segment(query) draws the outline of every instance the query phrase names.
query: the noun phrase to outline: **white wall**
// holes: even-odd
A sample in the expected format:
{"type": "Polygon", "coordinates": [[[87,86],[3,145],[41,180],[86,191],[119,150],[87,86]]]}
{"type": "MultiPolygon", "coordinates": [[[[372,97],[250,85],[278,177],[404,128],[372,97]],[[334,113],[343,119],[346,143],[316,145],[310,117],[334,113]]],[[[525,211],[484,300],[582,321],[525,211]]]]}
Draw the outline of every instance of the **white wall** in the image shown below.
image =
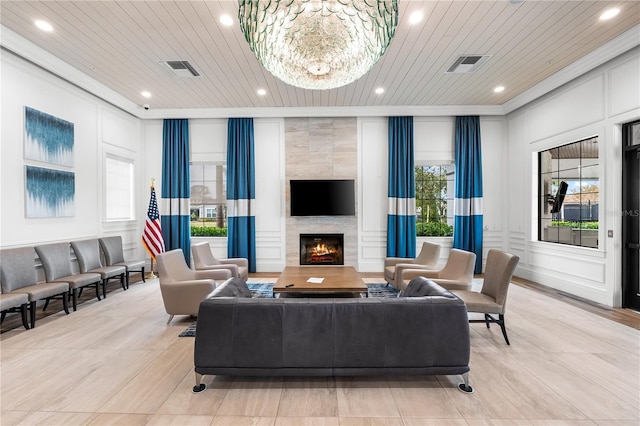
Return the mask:
{"type": "MultiPolygon", "coordinates": [[[[139,220],[111,222],[105,221],[104,184],[103,173],[106,155],[113,155],[133,161],[135,168],[135,178],[139,187],[144,177],[139,173],[143,162],[140,121],[136,118],[2,49],[0,58],[2,69],[1,90],[2,94],[0,164],[1,211],[0,218],[0,247],[5,248],[75,240],[112,235],[122,235],[125,248],[125,256],[130,259],[143,257],[143,249],[140,243],[141,224],[139,220]],[[25,218],[25,164],[47,167],[54,166],[25,159],[23,155],[24,115],[25,105],[74,123],[74,167],[64,170],[75,172],[75,216],[64,218],[25,218]]],[[[141,194],[136,195],[135,218],[145,214],[146,207],[141,194]]]]}
{"type": "Polygon", "coordinates": [[[640,48],[636,48],[510,114],[508,118],[508,140],[504,147],[508,150],[507,202],[504,206],[508,222],[507,248],[521,257],[516,275],[610,306],[621,306],[621,151],[621,124],[640,118],[640,48]],[[601,190],[600,210],[599,249],[573,247],[537,241],[536,215],[537,173],[536,156],[539,151],[594,136],[598,136],[600,151],[599,171],[601,190]],[[607,230],[613,231],[614,238],[607,238],[607,230]]]}

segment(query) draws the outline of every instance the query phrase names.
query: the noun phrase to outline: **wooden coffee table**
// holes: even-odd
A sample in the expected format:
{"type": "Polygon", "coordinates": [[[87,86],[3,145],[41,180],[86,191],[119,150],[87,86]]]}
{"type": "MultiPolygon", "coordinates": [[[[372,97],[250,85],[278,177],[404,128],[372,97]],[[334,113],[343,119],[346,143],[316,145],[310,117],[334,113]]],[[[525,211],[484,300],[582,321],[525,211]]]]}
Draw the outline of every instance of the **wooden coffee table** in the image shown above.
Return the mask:
{"type": "Polygon", "coordinates": [[[294,295],[304,296],[307,295],[335,295],[350,294],[357,297],[362,293],[368,294],[368,290],[367,286],[357,272],[353,266],[288,266],[287,265],[274,285],[273,290],[273,294],[294,295]],[[319,283],[309,282],[309,278],[322,278],[322,282],[319,283]]]}

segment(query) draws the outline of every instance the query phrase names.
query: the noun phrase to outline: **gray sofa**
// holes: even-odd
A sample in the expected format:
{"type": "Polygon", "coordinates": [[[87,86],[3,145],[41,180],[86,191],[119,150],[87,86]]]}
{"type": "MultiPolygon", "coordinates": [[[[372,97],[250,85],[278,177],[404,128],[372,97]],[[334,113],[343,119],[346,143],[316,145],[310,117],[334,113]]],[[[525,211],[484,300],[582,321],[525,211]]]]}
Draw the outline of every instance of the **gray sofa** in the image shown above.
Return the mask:
{"type": "Polygon", "coordinates": [[[196,380],[195,393],[207,389],[201,378],[205,375],[274,376],[341,376],[399,374],[412,374],[463,375],[464,381],[459,387],[461,391],[472,392],[468,379],[470,347],[468,318],[465,304],[453,294],[425,278],[419,277],[412,280],[402,298],[264,298],[260,299],[243,297],[238,291],[229,291],[228,286],[238,285],[237,280],[230,280],[218,288],[213,296],[200,303],[194,353],[196,380]],[[214,297],[228,295],[236,297],[214,297]]]}

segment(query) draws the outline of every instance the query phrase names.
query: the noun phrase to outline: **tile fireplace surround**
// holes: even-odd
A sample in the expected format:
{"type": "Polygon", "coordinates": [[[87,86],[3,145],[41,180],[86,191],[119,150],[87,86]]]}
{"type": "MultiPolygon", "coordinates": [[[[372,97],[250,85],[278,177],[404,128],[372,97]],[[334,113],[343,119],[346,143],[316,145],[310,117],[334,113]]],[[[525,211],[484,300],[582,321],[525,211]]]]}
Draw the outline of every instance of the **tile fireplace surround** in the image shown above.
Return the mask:
{"type": "Polygon", "coordinates": [[[358,168],[357,143],[357,119],[353,117],[326,118],[322,117],[298,118],[285,118],[285,139],[286,225],[286,266],[300,265],[300,234],[343,234],[343,265],[358,267],[358,216],[290,216],[290,204],[289,183],[290,179],[354,179],[356,183],[356,213],[359,209],[357,189],[358,168]]]}

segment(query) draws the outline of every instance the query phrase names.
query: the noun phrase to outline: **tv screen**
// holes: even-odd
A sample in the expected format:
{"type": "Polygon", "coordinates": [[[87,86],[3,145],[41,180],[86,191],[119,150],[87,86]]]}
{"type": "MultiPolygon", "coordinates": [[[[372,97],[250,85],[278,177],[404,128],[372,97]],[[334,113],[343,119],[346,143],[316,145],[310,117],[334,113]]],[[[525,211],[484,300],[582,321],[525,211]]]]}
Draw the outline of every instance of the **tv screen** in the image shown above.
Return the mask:
{"type": "Polygon", "coordinates": [[[291,216],[321,216],[344,215],[355,215],[355,199],[354,180],[290,180],[290,186],[291,216]]]}

